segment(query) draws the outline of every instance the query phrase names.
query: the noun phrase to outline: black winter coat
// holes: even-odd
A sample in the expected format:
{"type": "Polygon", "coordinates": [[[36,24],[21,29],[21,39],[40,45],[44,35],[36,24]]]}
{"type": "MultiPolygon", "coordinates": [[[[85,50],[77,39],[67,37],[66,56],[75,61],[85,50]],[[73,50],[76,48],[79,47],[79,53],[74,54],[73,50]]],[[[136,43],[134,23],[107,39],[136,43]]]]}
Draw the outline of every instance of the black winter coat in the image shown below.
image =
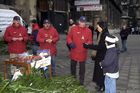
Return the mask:
{"type": "Polygon", "coordinates": [[[100,62],[104,59],[107,48],[106,50],[105,39],[105,37],[109,34],[108,30],[106,30],[102,32],[99,43],[97,44],[99,45],[88,45],[84,44],[84,47],[89,49],[96,50],[97,50],[97,53],[95,58],[95,62],[100,62]]]}
{"type": "Polygon", "coordinates": [[[105,39],[105,37],[109,34],[108,30],[104,30],[101,35],[100,40],[98,44],[99,45],[88,45],[84,44],[84,47],[87,48],[95,50],[97,50],[97,53],[95,59],[95,64],[94,69],[93,73],[94,71],[93,76],[93,82],[95,82],[98,86],[103,87],[104,85],[104,77],[103,70],[100,65],[100,61],[101,63],[102,59],[103,61],[106,53],[107,48],[106,50],[105,39]]]}
{"type": "Polygon", "coordinates": [[[126,40],[130,32],[130,29],[128,28],[124,29],[121,29],[120,34],[122,40],[126,40]]]}

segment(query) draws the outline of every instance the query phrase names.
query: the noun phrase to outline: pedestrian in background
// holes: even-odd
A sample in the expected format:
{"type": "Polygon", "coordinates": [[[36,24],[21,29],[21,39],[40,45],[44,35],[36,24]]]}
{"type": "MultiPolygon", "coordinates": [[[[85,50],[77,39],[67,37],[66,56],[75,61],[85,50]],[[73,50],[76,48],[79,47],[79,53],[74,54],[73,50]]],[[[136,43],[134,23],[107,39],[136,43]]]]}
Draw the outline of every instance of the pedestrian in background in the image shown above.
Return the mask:
{"type": "Polygon", "coordinates": [[[95,58],[91,58],[95,60],[95,64],[93,74],[93,82],[97,83],[96,84],[96,87],[97,91],[102,91],[100,92],[104,91],[104,78],[103,71],[100,65],[100,62],[103,61],[103,60],[105,56],[106,50],[107,50],[105,44],[105,38],[109,33],[107,27],[107,23],[103,21],[99,21],[97,24],[97,31],[99,32],[98,41],[97,39],[97,44],[92,45],[86,44],[84,44],[84,47],[88,49],[96,50],[94,57],[95,58]]]}
{"type": "Polygon", "coordinates": [[[123,27],[122,27],[120,32],[121,42],[122,45],[121,52],[126,52],[127,50],[127,39],[130,32],[130,29],[126,26],[128,25],[123,25],[123,27]]]}
{"type": "Polygon", "coordinates": [[[101,62],[101,66],[103,70],[103,72],[105,76],[105,93],[116,93],[116,80],[119,76],[119,67],[118,63],[119,57],[118,53],[119,55],[119,50],[116,45],[116,44],[118,41],[119,40],[116,36],[108,35],[107,37],[106,35],[105,41],[106,47],[107,49],[105,57],[103,61],[101,62]]]}
{"type": "Polygon", "coordinates": [[[37,37],[39,30],[39,26],[36,19],[33,19],[31,22],[32,26],[32,30],[31,37],[30,36],[33,48],[32,49],[33,55],[37,55],[37,51],[39,48],[39,43],[37,41],[37,37]]]}
{"type": "MultiPolygon", "coordinates": [[[[10,55],[10,58],[14,58],[18,57],[19,54],[25,54],[23,53],[27,52],[26,47],[26,43],[28,39],[27,29],[20,24],[20,18],[19,16],[15,16],[13,19],[13,24],[11,26],[7,27],[4,35],[4,39],[7,43],[8,41],[8,51],[10,55]]],[[[11,65],[11,74],[13,75],[16,70],[16,66],[11,65]]]]}
{"type": "MultiPolygon", "coordinates": [[[[76,26],[75,21],[74,23],[73,19],[70,19],[69,22],[69,28],[67,32],[67,36],[68,34],[71,30],[72,27],[76,26]]],[[[67,47],[69,51],[71,49],[67,43],[67,47]]]]}
{"type": "Polygon", "coordinates": [[[68,33],[66,34],[68,34],[72,27],[76,26],[76,25],[73,19],[70,19],[69,22],[69,26],[68,33]]]}
{"type": "Polygon", "coordinates": [[[57,50],[56,46],[58,41],[59,41],[59,35],[56,29],[51,25],[50,21],[46,19],[47,20],[44,20],[43,24],[43,28],[40,29],[37,36],[37,41],[38,41],[40,45],[40,49],[43,50],[45,49],[50,50],[51,59],[52,71],[52,75],[55,76],[56,74],[55,72],[56,62],[55,58],[56,59],[57,50]]]}
{"type": "Polygon", "coordinates": [[[83,46],[83,42],[84,43],[92,44],[92,34],[89,28],[87,27],[86,26],[86,18],[83,16],[82,15],[79,19],[79,24],[71,28],[71,29],[67,36],[67,43],[71,49],[70,50],[71,66],[71,75],[73,75],[76,79],[76,67],[79,62],[80,67],[79,65],[79,73],[80,77],[79,75],[80,84],[82,85],[84,84],[85,70],[85,62],[87,58],[87,48],[86,50],[83,46]]]}

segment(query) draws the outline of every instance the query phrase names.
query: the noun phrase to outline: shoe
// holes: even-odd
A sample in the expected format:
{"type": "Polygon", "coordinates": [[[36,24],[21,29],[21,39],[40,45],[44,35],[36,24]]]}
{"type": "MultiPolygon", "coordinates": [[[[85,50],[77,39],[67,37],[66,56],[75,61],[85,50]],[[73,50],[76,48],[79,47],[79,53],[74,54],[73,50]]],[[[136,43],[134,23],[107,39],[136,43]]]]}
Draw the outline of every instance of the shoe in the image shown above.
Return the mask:
{"type": "Polygon", "coordinates": [[[100,90],[100,92],[104,92],[105,90],[105,88],[103,86],[100,90]]]}
{"type": "Polygon", "coordinates": [[[100,92],[104,92],[105,90],[105,88],[103,87],[99,87],[97,91],[100,92]]]}

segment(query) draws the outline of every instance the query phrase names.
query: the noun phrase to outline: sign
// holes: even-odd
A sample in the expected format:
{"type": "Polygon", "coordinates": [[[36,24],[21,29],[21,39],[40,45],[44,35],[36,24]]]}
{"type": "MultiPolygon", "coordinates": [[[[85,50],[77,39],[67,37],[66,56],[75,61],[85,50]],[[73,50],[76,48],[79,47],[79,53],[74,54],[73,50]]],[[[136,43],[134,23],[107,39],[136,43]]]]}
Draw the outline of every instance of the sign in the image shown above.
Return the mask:
{"type": "Polygon", "coordinates": [[[43,68],[47,66],[51,65],[51,56],[50,56],[46,58],[42,58],[41,60],[35,61],[34,60],[31,64],[31,67],[35,67],[36,69],[39,68],[43,68]]]}
{"type": "Polygon", "coordinates": [[[102,5],[86,5],[84,6],[77,6],[77,11],[102,11],[102,5]]]}
{"type": "Polygon", "coordinates": [[[43,68],[47,66],[51,65],[51,61],[50,50],[38,50],[37,53],[39,57],[38,56],[38,60],[33,60],[35,61],[31,62],[31,67],[35,67],[36,69],[39,68],[43,68]]]}
{"type": "Polygon", "coordinates": [[[76,0],[75,3],[76,6],[83,5],[87,5],[100,4],[100,0],[76,0]]]}

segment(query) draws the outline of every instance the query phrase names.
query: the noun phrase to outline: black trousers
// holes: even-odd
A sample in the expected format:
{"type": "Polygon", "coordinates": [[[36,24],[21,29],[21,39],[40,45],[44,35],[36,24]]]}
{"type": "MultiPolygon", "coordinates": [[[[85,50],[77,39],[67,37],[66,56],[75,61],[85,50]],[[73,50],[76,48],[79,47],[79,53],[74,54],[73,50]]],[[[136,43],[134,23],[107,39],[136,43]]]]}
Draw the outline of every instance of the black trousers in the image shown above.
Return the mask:
{"type": "Polygon", "coordinates": [[[100,65],[99,62],[95,62],[95,64],[93,74],[93,82],[95,82],[98,86],[103,87],[104,87],[104,81],[105,77],[103,73],[103,70],[100,65]]]}
{"type": "Polygon", "coordinates": [[[82,84],[84,84],[85,70],[85,62],[79,62],[72,60],[71,61],[71,75],[73,75],[76,79],[76,67],[78,62],[79,64],[79,76],[80,84],[84,85],[82,84]]]}

